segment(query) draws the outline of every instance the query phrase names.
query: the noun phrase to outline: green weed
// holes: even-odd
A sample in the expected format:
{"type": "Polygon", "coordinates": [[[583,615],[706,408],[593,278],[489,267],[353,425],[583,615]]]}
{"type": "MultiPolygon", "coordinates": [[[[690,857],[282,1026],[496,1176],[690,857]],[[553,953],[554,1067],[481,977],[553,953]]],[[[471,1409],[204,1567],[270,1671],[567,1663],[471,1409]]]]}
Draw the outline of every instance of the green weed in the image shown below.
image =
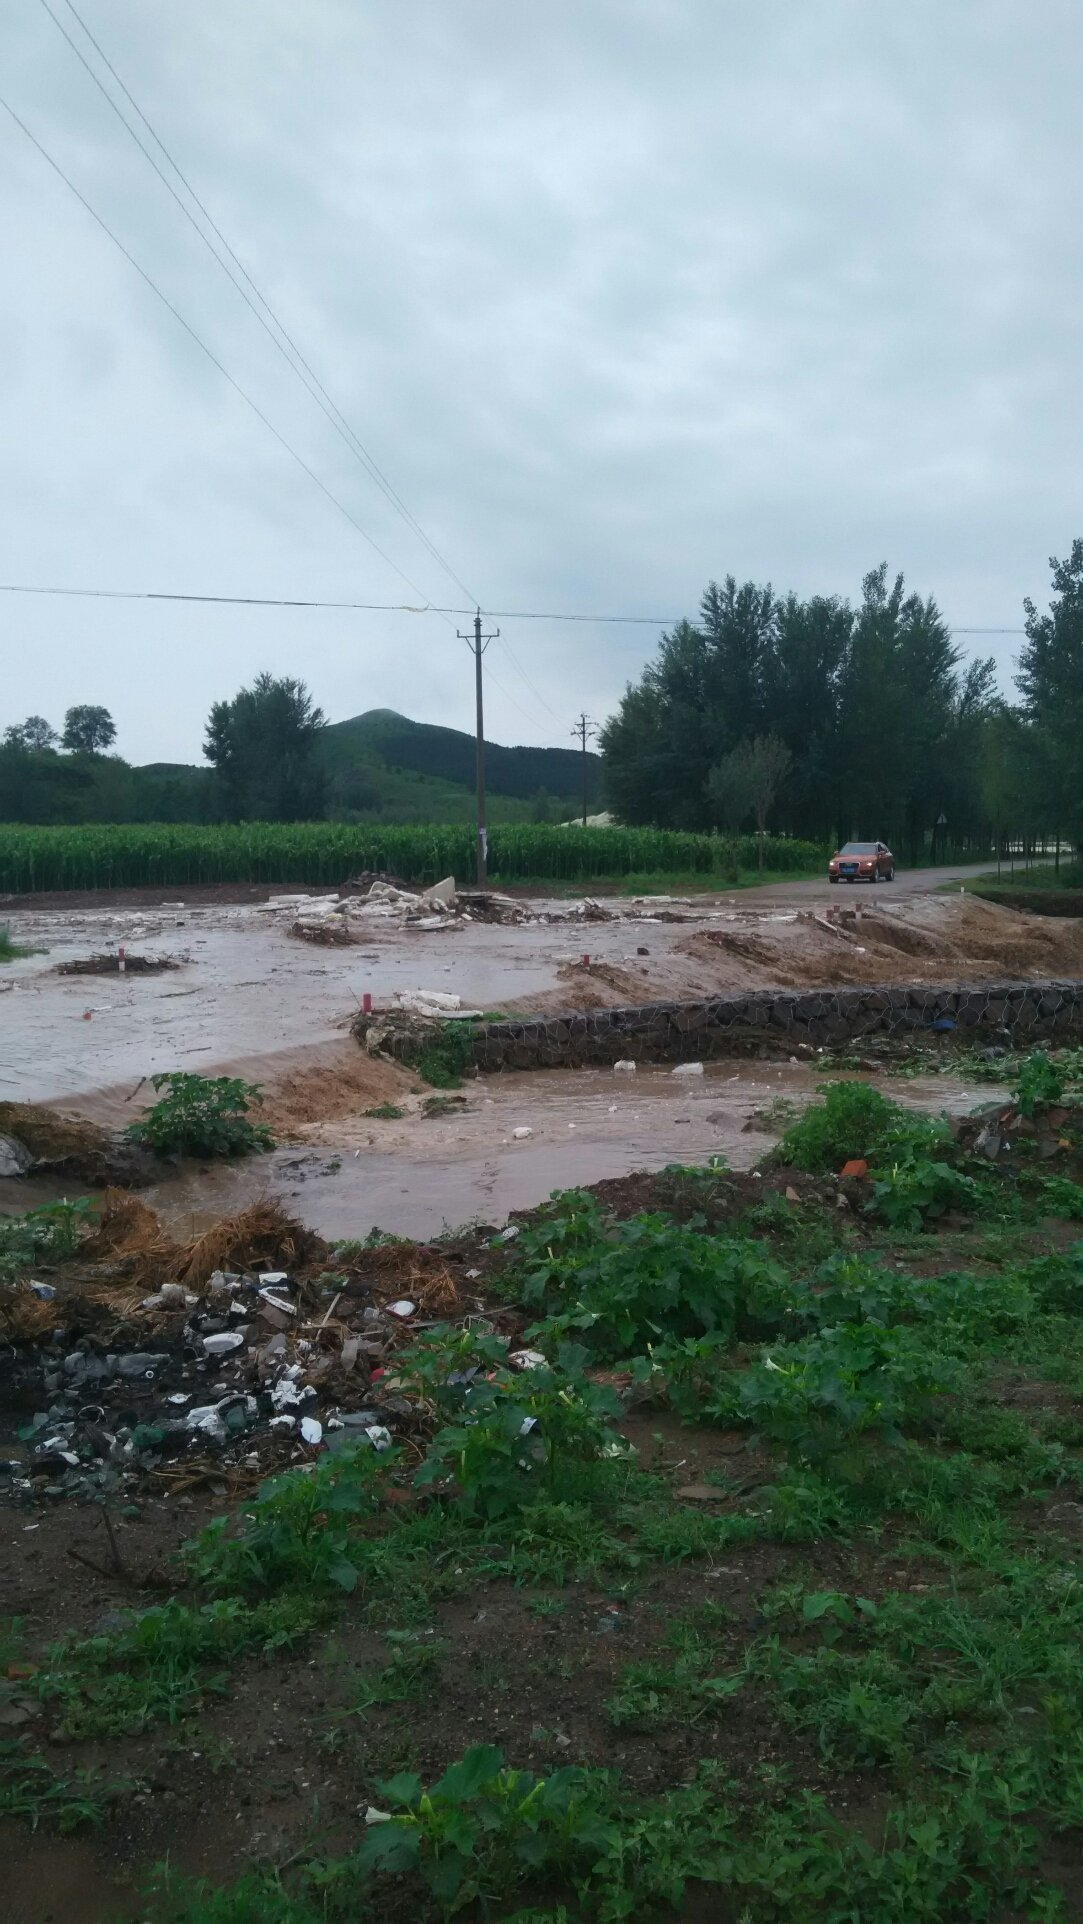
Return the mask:
{"type": "Polygon", "coordinates": [[[154,1091],[167,1090],[126,1132],[133,1141],[145,1143],[161,1156],[233,1157],[274,1148],[270,1130],[249,1120],[249,1109],[263,1101],[259,1088],[236,1077],[205,1078],[197,1074],[177,1071],[151,1076],[154,1091]]]}

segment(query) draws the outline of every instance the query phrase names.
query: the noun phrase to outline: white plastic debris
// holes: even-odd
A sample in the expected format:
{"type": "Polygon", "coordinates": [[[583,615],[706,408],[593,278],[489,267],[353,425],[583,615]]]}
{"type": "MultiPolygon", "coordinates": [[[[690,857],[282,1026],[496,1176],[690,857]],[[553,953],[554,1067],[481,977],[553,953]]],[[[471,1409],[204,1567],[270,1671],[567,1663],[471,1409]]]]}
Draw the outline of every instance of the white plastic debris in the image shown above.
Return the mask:
{"type": "Polygon", "coordinates": [[[289,1279],[288,1272],[277,1271],[275,1272],[263,1272],[259,1278],[260,1285],[264,1287],[277,1287],[288,1283],[289,1279]]]}
{"type": "Polygon", "coordinates": [[[381,1452],[390,1448],[392,1444],[391,1430],[382,1425],[370,1425],[365,1428],[364,1433],[368,1438],[374,1449],[381,1452]]]}
{"type": "Polygon", "coordinates": [[[292,1416],[285,1414],[280,1414],[271,1418],[269,1422],[269,1429],[278,1432],[285,1432],[292,1431],[296,1426],[296,1419],[292,1416]]]}
{"type": "Polygon", "coordinates": [[[509,1243],[515,1240],[518,1236],[520,1232],[518,1225],[508,1225],[498,1239],[502,1243],[509,1243]]]}
{"type": "Polygon", "coordinates": [[[210,1356],[221,1356],[234,1352],[245,1345],[245,1337],[238,1331],[228,1331],[213,1334],[203,1338],[203,1349],[210,1356]]]}
{"type": "Polygon", "coordinates": [[[417,1304],[408,1299],[400,1299],[386,1306],[387,1313],[402,1319],[407,1319],[416,1313],[417,1304]]]}
{"type": "Polygon", "coordinates": [[[323,1431],[322,1423],[316,1418],[305,1416],[301,1419],[300,1428],[302,1440],[306,1443],[312,1445],[318,1444],[322,1441],[323,1431]]]}
{"type": "Polygon", "coordinates": [[[613,1064],[613,1074],[636,1075],[636,1062],[630,1059],[620,1059],[613,1064]]]}
{"type": "Polygon", "coordinates": [[[675,1077],[702,1077],[704,1073],[704,1067],[702,1061],[691,1061],[677,1064],[670,1073],[675,1077]]]}
{"type": "Polygon", "coordinates": [[[364,1821],[367,1826],[371,1826],[392,1822],[392,1813],[380,1810],[372,1806],[368,1806],[365,1811],[364,1821]]]}
{"type": "Polygon", "coordinates": [[[217,1440],[223,1439],[225,1435],[225,1427],[216,1405],[195,1407],[188,1412],[185,1422],[186,1430],[203,1433],[217,1440]]]}
{"type": "Polygon", "coordinates": [[[530,1370],[547,1366],[547,1360],[543,1353],[529,1348],[508,1353],[508,1361],[511,1366],[521,1370],[530,1370]]]}
{"type": "Polygon", "coordinates": [[[296,1306],[288,1299],[281,1296],[266,1288],[261,1288],[258,1293],[262,1301],[274,1309],[290,1316],[296,1315],[296,1306]]]}

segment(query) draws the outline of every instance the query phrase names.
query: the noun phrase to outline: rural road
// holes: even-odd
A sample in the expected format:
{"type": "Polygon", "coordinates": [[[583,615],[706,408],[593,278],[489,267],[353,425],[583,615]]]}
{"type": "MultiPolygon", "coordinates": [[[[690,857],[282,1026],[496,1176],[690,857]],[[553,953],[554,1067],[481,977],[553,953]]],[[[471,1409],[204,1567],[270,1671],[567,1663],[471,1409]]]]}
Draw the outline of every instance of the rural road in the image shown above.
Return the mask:
{"type": "Polygon", "coordinates": [[[899,870],[893,883],[873,886],[865,884],[830,885],[826,877],[746,888],[736,892],[734,899],[743,907],[783,907],[810,900],[827,902],[862,900],[872,895],[885,903],[934,891],[947,883],[971,881],[990,873],[990,865],[987,861],[980,864],[954,867],[948,866],[899,870]]]}

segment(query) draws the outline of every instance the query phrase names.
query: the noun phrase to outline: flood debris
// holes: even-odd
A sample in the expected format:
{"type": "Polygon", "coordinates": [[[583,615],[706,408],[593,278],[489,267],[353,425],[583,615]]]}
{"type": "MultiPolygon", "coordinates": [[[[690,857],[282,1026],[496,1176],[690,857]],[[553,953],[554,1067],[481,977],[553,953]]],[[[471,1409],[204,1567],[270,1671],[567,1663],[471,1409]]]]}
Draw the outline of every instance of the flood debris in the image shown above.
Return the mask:
{"type": "Polygon", "coordinates": [[[67,976],[149,975],[179,969],[187,959],[168,955],[149,956],[119,950],[78,958],[71,958],[56,965],[56,974],[67,976]]]}
{"type": "MultiPolygon", "coordinates": [[[[185,1246],[172,1243],[154,1213],[136,1198],[113,1195],[98,1227],[61,1266],[44,1299],[30,1280],[4,1289],[6,1346],[0,1353],[0,1391],[6,1409],[24,1413],[0,1449],[0,1501],[106,1501],[149,1484],[160,1494],[179,1494],[205,1481],[226,1493],[251,1487],[269,1472],[360,1435],[381,1451],[426,1420],[394,1376],[394,1354],[437,1320],[482,1315],[481,1300],[464,1291],[439,1247],[394,1243],[361,1250],[344,1269],[332,1269],[336,1252],[271,1203],[257,1204],[185,1246]],[[152,1274],[157,1287],[148,1293],[135,1282],[152,1274]]],[[[521,1322],[508,1311],[508,1347],[521,1322]]]]}

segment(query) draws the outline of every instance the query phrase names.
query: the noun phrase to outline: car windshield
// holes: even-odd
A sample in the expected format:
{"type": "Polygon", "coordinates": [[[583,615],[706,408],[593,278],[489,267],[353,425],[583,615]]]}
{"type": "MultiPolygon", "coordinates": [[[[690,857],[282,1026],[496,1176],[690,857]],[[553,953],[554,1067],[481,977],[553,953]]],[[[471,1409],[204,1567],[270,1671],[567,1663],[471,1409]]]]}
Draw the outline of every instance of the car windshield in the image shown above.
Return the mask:
{"type": "Polygon", "coordinates": [[[877,844],[862,842],[847,842],[840,852],[845,856],[871,856],[877,853],[877,844]]]}

